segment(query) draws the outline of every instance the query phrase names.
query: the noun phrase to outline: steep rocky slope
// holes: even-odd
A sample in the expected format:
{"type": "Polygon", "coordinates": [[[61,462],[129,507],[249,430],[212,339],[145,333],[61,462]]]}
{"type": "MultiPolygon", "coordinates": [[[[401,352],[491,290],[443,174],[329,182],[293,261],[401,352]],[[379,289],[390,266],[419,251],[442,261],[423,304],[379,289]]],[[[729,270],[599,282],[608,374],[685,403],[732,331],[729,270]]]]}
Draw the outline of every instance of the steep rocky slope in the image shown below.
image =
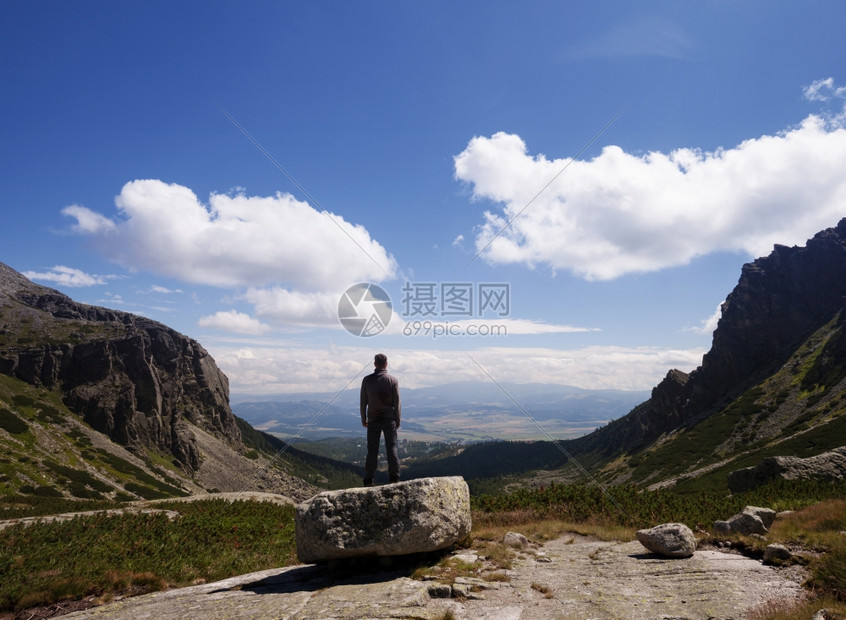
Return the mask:
{"type": "Polygon", "coordinates": [[[0,372],[48,389],[60,388],[67,408],[79,413],[85,421],[117,443],[131,448],[154,447],[173,456],[187,472],[199,470],[200,456],[195,440],[186,423],[192,423],[236,447],[241,437],[228,403],[228,381],[205,350],[196,342],[154,321],[133,315],[77,303],[56,291],[37,285],[0,263],[0,343],[0,372]]]}
{"type": "Polygon", "coordinates": [[[710,351],[705,355],[701,366],[688,375],[673,369],[653,391],[651,398],[629,414],[576,444],[613,452],[646,445],[668,431],[706,416],[778,370],[811,335],[831,321],[846,303],[846,218],[835,227],[818,233],[803,247],[776,246],[770,255],[744,265],[738,284],[725,301],[710,351]]]}
{"type": "MultiPolygon", "coordinates": [[[[626,415],[581,438],[560,442],[560,446],[529,446],[534,455],[550,454],[545,466],[525,458],[511,465],[508,483],[541,485],[556,481],[567,482],[585,478],[585,472],[606,484],[633,482],[644,485],[682,484],[678,488],[704,486],[727,490],[727,474],[734,469],[756,465],[764,457],[782,455],[808,457],[846,444],[846,218],[833,227],[817,234],[803,247],[776,246],[770,255],[744,265],[738,283],[722,306],[722,315],[713,336],[713,342],[700,367],[688,374],[674,368],[652,391],[650,398],[626,415]],[[561,467],[562,458],[570,462],[561,467]]],[[[473,447],[475,459],[500,464],[513,447],[491,444],[473,447]]],[[[440,461],[437,467],[452,474],[464,473],[458,457],[440,461]]]]}
{"type": "Polygon", "coordinates": [[[108,467],[108,458],[85,447],[97,443],[99,449],[133,464],[172,488],[238,490],[252,484],[253,490],[269,490],[307,498],[315,489],[276,470],[258,467],[262,461],[244,447],[239,427],[229,405],[228,380],[202,345],[155,321],[126,313],[78,303],[61,293],[36,284],[0,262],[0,375],[6,375],[0,403],[0,437],[10,450],[28,448],[37,451],[49,445],[50,460],[35,459],[39,465],[18,481],[36,483],[37,474],[70,466],[59,461],[73,461],[71,469],[106,478],[121,467],[108,467]],[[83,441],[62,445],[68,438],[83,441]]]}
{"type": "Polygon", "coordinates": [[[846,266],[846,219],[816,235],[803,247],[776,246],[770,255],[744,265],[738,284],[725,301],[710,351],[705,355],[701,366],[688,375],[673,369],[653,391],[650,399],[622,418],[569,445],[572,452],[593,457],[597,466],[604,465],[606,480],[652,482],[667,478],[675,481],[679,475],[696,476],[715,470],[723,477],[727,469],[782,449],[804,456],[846,443],[846,434],[842,427],[846,370],[846,266]]]}

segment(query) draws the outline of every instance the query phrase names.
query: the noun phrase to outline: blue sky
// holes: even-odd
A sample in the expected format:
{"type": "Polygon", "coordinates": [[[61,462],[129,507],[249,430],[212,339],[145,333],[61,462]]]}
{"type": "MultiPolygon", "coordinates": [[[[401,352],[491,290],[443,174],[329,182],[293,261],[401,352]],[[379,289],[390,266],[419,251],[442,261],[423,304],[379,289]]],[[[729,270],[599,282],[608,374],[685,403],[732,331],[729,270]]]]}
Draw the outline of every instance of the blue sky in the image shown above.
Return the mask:
{"type": "Polygon", "coordinates": [[[845,39],[842,35],[846,6],[838,2],[398,2],[11,2],[0,7],[0,110],[4,119],[0,149],[3,200],[0,261],[83,302],[146,315],[201,341],[229,377],[234,401],[276,392],[331,391],[354,383],[380,350],[404,386],[421,387],[459,380],[541,381],[595,388],[650,389],[673,367],[691,371],[709,347],[719,305],[737,282],[743,264],[781,244],[797,245],[846,216],[845,39]],[[370,338],[350,334],[337,318],[343,291],[357,283],[374,283],[389,293],[395,311],[385,331],[370,338]],[[434,312],[402,315],[428,284],[438,293],[471,289],[477,302],[450,316],[437,296],[434,312]],[[509,285],[507,316],[478,308],[479,285],[509,285]]]}

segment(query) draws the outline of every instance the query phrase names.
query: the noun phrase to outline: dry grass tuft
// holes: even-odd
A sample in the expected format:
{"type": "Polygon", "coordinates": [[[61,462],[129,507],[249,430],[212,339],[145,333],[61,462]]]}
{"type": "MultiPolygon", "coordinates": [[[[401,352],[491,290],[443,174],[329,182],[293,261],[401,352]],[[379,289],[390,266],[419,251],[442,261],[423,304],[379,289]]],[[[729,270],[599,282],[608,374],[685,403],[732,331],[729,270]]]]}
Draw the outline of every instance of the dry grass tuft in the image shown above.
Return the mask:
{"type": "Polygon", "coordinates": [[[548,586],[542,585],[534,582],[531,584],[531,588],[545,595],[545,598],[550,599],[554,597],[551,590],[548,586]]]}
{"type": "Polygon", "coordinates": [[[825,619],[830,620],[846,620],[846,604],[829,598],[815,599],[800,601],[771,601],[747,612],[746,620],[808,620],[821,610],[826,610],[825,619]]]}
{"type": "Polygon", "coordinates": [[[635,538],[635,528],[622,526],[609,520],[595,519],[580,523],[547,518],[533,518],[531,511],[511,511],[502,513],[474,513],[472,538],[477,542],[481,540],[492,541],[502,540],[506,533],[513,530],[519,531],[532,541],[542,543],[570,533],[591,536],[603,541],[629,541],[635,538]]]}
{"type": "Polygon", "coordinates": [[[807,544],[818,544],[827,545],[832,534],[839,535],[840,531],[846,530],[846,500],[836,499],[821,502],[808,507],[776,520],[771,530],[771,537],[786,541],[803,541],[807,544]]]}

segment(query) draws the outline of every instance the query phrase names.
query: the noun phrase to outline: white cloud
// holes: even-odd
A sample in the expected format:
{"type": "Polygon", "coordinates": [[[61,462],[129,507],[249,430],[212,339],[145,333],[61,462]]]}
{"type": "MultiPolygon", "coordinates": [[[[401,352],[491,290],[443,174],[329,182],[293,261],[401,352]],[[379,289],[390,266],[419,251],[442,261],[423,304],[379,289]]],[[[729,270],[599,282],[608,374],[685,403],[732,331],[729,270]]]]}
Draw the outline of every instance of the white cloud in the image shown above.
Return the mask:
{"type": "Polygon", "coordinates": [[[109,279],[113,279],[117,276],[106,276],[86,273],[78,269],[60,265],[52,267],[48,272],[41,272],[27,271],[23,273],[28,279],[52,282],[61,286],[70,287],[82,287],[106,284],[109,279]]]}
{"type": "Polygon", "coordinates": [[[816,80],[809,86],[804,89],[804,97],[810,101],[827,101],[831,99],[842,99],[846,98],[846,87],[839,87],[835,86],[833,78],[830,77],[825,79],[816,80]]]}
{"type": "Polygon", "coordinates": [[[341,327],[338,317],[338,304],[341,292],[301,292],[277,286],[268,288],[251,288],[243,295],[244,299],[253,305],[258,316],[277,325],[292,325],[319,327],[341,327]]]}
{"type": "Polygon", "coordinates": [[[173,294],[182,293],[182,290],[178,289],[171,289],[158,285],[154,285],[150,287],[152,292],[163,294],[173,294]]]}
{"type": "Polygon", "coordinates": [[[705,319],[701,321],[700,325],[688,328],[686,328],[686,331],[691,331],[702,334],[712,334],[717,327],[719,320],[722,315],[722,303],[717,305],[715,312],[705,319]]]}
{"type": "Polygon", "coordinates": [[[821,229],[835,225],[846,213],[846,182],[841,163],[846,160],[846,129],[811,115],[798,126],[778,135],[747,140],[734,148],[712,152],[687,149],[636,156],[611,145],[591,161],[576,161],[526,209],[526,205],[569,161],[529,155],[521,137],[500,132],[490,137],[475,137],[455,160],[455,177],[472,185],[474,199],[485,199],[504,204],[504,209],[484,214],[485,222],[477,229],[476,248],[490,263],[546,264],[555,270],[564,269],[590,280],[609,280],[629,273],[648,272],[688,263],[692,258],[718,251],[743,252],[753,257],[769,254],[774,243],[800,244],[821,229]]]}
{"type": "Polygon", "coordinates": [[[137,180],[125,184],[115,201],[122,217],[114,221],[77,204],[62,211],[78,220],[73,230],[95,237],[102,251],[111,259],[131,269],[140,269],[190,282],[224,287],[255,286],[284,282],[301,289],[316,291],[343,288],[356,281],[381,281],[394,275],[397,266],[395,261],[378,242],[372,239],[363,226],[351,224],[339,216],[321,212],[287,194],[278,193],[270,197],[212,194],[206,206],[189,188],[156,180],[137,180]]]}
{"type": "Polygon", "coordinates": [[[72,231],[83,234],[106,235],[115,231],[117,227],[113,221],[83,206],[77,205],[71,205],[62,209],[62,214],[76,219],[76,224],[72,226],[72,231]]]}
{"type": "Polygon", "coordinates": [[[360,347],[305,348],[293,346],[267,347],[245,344],[234,346],[211,343],[206,345],[220,367],[228,376],[233,397],[240,398],[249,395],[295,392],[336,391],[348,386],[356,388],[361,376],[372,369],[372,359],[375,352],[382,351],[388,355],[390,371],[400,379],[401,386],[413,388],[441,385],[446,381],[488,381],[485,371],[498,382],[528,383],[533,382],[564,384],[590,389],[648,390],[654,387],[672,367],[688,372],[700,364],[704,350],[683,350],[636,347],[596,346],[573,350],[538,348],[487,347],[470,351],[471,359],[462,351],[424,350],[417,348],[380,348],[378,339],[360,347]]]}
{"type": "Polygon", "coordinates": [[[218,329],[238,333],[255,335],[264,333],[270,330],[270,326],[266,325],[244,313],[232,310],[228,311],[219,311],[212,315],[201,317],[198,321],[199,327],[218,329]]]}

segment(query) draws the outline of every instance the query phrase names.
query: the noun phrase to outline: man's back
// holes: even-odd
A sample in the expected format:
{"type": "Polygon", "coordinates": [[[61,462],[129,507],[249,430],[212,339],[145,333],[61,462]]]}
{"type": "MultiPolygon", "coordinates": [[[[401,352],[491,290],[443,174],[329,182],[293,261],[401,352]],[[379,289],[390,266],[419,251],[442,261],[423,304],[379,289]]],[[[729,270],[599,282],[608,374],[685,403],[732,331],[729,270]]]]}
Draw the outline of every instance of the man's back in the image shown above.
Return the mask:
{"type": "Polygon", "coordinates": [[[387,418],[393,418],[400,422],[401,409],[398,384],[397,379],[387,373],[386,369],[378,369],[373,373],[365,377],[362,382],[361,389],[361,411],[362,419],[387,418]]]}

